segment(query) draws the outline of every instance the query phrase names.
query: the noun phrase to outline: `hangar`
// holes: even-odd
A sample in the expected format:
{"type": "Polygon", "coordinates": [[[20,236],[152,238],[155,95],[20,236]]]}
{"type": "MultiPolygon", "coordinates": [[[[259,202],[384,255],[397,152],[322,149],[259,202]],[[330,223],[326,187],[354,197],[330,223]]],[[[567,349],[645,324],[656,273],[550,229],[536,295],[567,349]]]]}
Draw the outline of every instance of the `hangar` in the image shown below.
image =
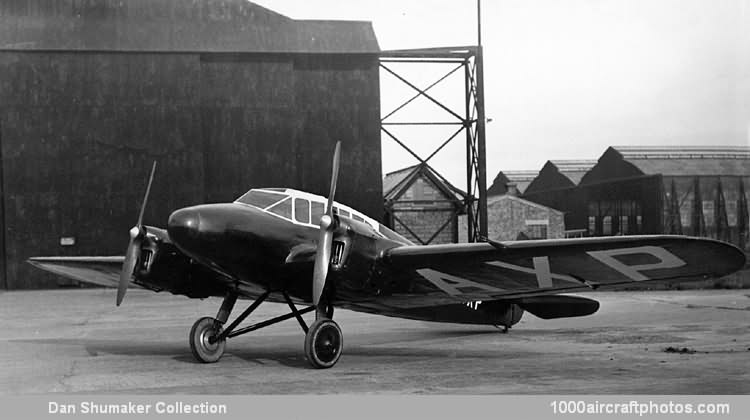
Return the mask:
{"type": "Polygon", "coordinates": [[[112,0],[8,0],[0,4],[0,185],[2,196],[0,207],[0,257],[1,287],[7,289],[54,287],[63,279],[34,272],[24,261],[32,255],[121,255],[127,242],[127,230],[134,224],[151,164],[155,159],[159,165],[145,219],[148,224],[163,225],[170,211],[185,205],[233,200],[252,186],[286,186],[324,195],[328,188],[330,153],[336,140],[342,140],[345,153],[338,199],[371,215],[382,215],[382,191],[380,150],[379,47],[370,23],[362,22],[294,20],[244,0],[130,0],[125,2],[112,0]]]}
{"type": "Polygon", "coordinates": [[[746,190],[750,182],[750,147],[627,147],[609,147],[596,164],[580,181],[578,195],[581,205],[574,208],[576,221],[586,221],[584,227],[592,237],[603,235],[672,233],[714,238],[734,243],[748,250],[748,210],[746,190]]]}
{"type": "Polygon", "coordinates": [[[565,212],[565,228],[571,230],[578,230],[582,222],[576,218],[581,218],[580,213],[574,210],[579,207],[580,200],[577,195],[580,191],[577,187],[586,173],[598,162],[594,160],[548,160],[542,168],[539,173],[527,187],[521,198],[565,212]]]}
{"type": "Polygon", "coordinates": [[[524,194],[529,185],[533,182],[535,178],[539,175],[539,171],[527,170],[521,170],[517,171],[500,171],[487,191],[487,197],[502,195],[510,192],[512,194],[524,194]]]}

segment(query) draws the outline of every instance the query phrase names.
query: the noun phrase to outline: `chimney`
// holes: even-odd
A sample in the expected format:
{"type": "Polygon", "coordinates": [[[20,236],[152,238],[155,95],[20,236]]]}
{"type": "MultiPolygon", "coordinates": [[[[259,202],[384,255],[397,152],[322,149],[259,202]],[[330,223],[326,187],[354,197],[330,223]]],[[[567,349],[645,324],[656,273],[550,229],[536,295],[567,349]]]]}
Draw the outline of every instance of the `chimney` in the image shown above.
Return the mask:
{"type": "Polygon", "coordinates": [[[518,187],[517,189],[517,184],[513,182],[510,182],[506,184],[506,194],[512,196],[517,197],[519,194],[518,187]]]}

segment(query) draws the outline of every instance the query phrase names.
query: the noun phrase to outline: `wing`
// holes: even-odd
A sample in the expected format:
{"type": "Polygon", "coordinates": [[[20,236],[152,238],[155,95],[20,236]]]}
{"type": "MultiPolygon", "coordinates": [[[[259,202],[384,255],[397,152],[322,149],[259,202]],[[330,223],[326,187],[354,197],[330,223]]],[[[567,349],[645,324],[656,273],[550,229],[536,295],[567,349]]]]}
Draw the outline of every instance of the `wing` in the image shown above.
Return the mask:
{"type": "Polygon", "coordinates": [[[65,277],[84,282],[102,286],[113,287],[117,287],[120,273],[124,260],[124,256],[114,256],[92,257],[80,256],[82,257],[37,257],[29,258],[28,262],[33,265],[39,268],[65,277]]]}
{"type": "Polygon", "coordinates": [[[647,289],[655,281],[687,281],[721,277],[741,269],[745,263],[745,254],[736,247],[719,241],[679,236],[626,236],[618,237],[438,245],[430,246],[405,246],[390,249],[384,252],[379,262],[380,277],[377,285],[380,303],[395,307],[408,308],[462,302],[520,298],[597,289],[608,290],[626,287],[630,290],[647,289]]]}

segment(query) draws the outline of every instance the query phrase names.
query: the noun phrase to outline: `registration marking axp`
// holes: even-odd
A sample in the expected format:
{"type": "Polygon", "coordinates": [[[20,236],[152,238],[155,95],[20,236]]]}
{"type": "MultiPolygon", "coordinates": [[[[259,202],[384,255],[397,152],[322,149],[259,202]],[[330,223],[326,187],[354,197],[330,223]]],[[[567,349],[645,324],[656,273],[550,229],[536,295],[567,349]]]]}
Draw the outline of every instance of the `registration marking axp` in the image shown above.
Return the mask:
{"type": "MultiPolygon", "coordinates": [[[[657,246],[641,246],[637,247],[590,251],[586,252],[589,256],[633,281],[642,281],[650,279],[642,272],[651,270],[676,268],[684,266],[686,262],[665,249],[657,246]],[[649,255],[655,258],[656,262],[629,264],[615,258],[628,255],[649,255]]],[[[461,289],[468,290],[472,289],[488,293],[503,293],[503,289],[480,283],[458,276],[441,272],[430,268],[425,268],[416,270],[421,276],[449,295],[454,296],[464,296],[472,294],[461,289]]],[[[487,261],[485,264],[519,272],[535,275],[539,288],[553,288],[553,279],[576,283],[582,281],[568,275],[553,273],[550,269],[549,256],[532,257],[533,267],[520,266],[500,261],[487,261]]]]}

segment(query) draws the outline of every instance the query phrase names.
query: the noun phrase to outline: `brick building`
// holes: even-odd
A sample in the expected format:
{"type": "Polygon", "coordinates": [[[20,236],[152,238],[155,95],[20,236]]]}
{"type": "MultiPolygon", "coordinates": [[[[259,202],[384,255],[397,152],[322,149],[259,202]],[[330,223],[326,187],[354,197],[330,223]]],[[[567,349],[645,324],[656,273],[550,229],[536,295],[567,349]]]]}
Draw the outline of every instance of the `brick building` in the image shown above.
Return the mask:
{"type": "Polygon", "coordinates": [[[488,197],[488,231],[489,239],[500,241],[522,239],[552,239],[565,237],[564,213],[560,211],[509,194],[488,197]]]}
{"type": "Polygon", "coordinates": [[[452,243],[458,242],[458,215],[465,213],[464,201],[465,193],[453,186],[425,164],[420,164],[415,166],[409,167],[387,174],[383,181],[383,188],[385,207],[385,221],[392,229],[418,244],[429,244],[452,243]]]}

